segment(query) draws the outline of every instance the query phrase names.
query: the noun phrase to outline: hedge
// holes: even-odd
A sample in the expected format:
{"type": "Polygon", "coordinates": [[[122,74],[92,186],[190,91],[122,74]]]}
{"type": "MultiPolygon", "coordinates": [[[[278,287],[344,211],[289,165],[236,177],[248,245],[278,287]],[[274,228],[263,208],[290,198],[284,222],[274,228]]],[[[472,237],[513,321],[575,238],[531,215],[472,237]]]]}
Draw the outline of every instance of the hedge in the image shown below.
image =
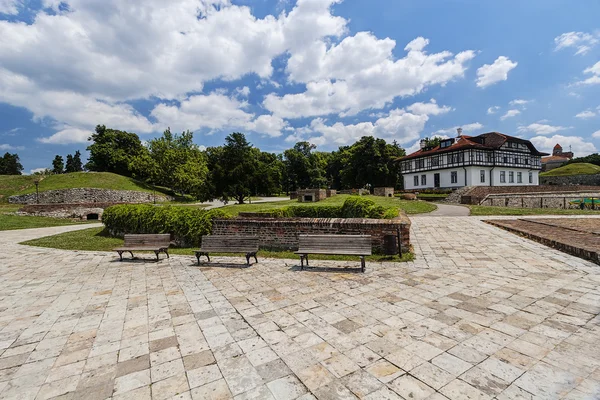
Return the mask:
{"type": "Polygon", "coordinates": [[[106,208],[101,219],[112,237],[113,236],[121,237],[125,234],[133,233],[148,234],[171,233],[178,246],[194,246],[199,244],[201,236],[210,234],[212,230],[212,220],[216,218],[227,218],[226,214],[219,210],[212,210],[208,211],[197,208],[189,207],[157,206],[149,205],[117,205],[106,208]]]}
{"type": "Polygon", "coordinates": [[[371,200],[357,196],[353,196],[345,200],[344,205],[316,205],[292,206],[263,212],[270,217],[311,218],[359,218],[390,219],[398,216],[398,208],[386,208],[382,206],[378,206],[371,200]]]}

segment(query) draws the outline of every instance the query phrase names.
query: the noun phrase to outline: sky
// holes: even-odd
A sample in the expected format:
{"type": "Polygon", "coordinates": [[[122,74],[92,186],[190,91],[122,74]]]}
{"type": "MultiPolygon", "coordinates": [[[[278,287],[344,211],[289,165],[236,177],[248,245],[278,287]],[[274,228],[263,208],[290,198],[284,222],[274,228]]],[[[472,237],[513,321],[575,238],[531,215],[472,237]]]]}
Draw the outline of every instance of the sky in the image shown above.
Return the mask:
{"type": "Polygon", "coordinates": [[[85,157],[88,138],[97,124],[136,133],[145,141],[161,135],[168,126],[174,132],[193,131],[196,144],[207,147],[222,145],[227,134],[244,132],[251,143],[264,151],[279,153],[304,139],[316,145],[318,150],[331,151],[369,135],[397,142],[409,151],[415,151],[421,138],[434,136],[453,137],[460,126],[467,135],[496,131],[531,140],[539,150],[549,152],[557,142],[580,157],[600,150],[600,1],[506,0],[500,2],[461,0],[0,0],[0,152],[18,153],[27,174],[50,166],[53,158],[80,150],[85,157]]]}

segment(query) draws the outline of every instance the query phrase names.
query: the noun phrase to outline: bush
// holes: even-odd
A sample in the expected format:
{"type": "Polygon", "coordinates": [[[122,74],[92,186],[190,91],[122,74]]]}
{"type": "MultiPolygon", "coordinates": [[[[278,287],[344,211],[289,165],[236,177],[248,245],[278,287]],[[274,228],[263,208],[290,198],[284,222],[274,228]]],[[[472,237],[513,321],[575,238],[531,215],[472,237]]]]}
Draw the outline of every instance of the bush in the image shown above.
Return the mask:
{"type": "Polygon", "coordinates": [[[131,233],[148,234],[171,233],[178,246],[193,246],[199,244],[201,236],[210,234],[212,230],[212,221],[216,218],[227,218],[226,214],[219,210],[212,210],[208,211],[190,207],[181,207],[142,205],[118,205],[107,208],[104,212],[102,220],[111,235],[120,237],[131,233]]]}
{"type": "Polygon", "coordinates": [[[395,207],[386,208],[375,204],[372,200],[357,196],[352,196],[346,200],[342,206],[335,205],[319,205],[291,206],[283,208],[266,211],[262,213],[266,217],[271,217],[276,218],[280,217],[297,218],[357,218],[390,219],[398,216],[398,209],[395,207]]]}
{"type": "Polygon", "coordinates": [[[341,209],[342,211],[342,206],[291,206],[286,208],[287,216],[291,217],[314,218],[339,218],[342,214],[341,209]]]}

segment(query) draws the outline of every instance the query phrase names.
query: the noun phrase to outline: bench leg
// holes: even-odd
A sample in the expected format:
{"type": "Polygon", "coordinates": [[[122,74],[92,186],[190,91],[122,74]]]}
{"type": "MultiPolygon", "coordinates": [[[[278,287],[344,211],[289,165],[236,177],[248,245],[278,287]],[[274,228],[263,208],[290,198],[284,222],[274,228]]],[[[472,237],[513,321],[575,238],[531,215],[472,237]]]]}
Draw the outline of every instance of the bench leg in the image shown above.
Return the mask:
{"type": "Polygon", "coordinates": [[[135,258],[132,252],[130,250],[129,252],[133,260],[135,258]]]}
{"type": "Polygon", "coordinates": [[[159,260],[159,254],[161,250],[156,250],[154,251],[157,259],[158,262],[159,260]]]}
{"type": "Polygon", "coordinates": [[[304,255],[299,255],[301,260],[301,270],[303,270],[304,266],[304,255]]]}
{"type": "Polygon", "coordinates": [[[308,254],[305,255],[306,266],[309,266],[309,261],[308,254]]]}
{"type": "Polygon", "coordinates": [[[257,257],[256,253],[253,253],[252,255],[255,260],[255,263],[258,263],[257,257]]]}
{"type": "Polygon", "coordinates": [[[249,267],[250,265],[250,253],[246,253],[245,258],[246,256],[247,264],[249,267]]]}
{"type": "Polygon", "coordinates": [[[123,255],[122,257],[123,251],[117,251],[120,258],[121,263],[123,260],[123,255]]]}
{"type": "Polygon", "coordinates": [[[209,263],[210,261],[209,254],[205,252],[197,252],[196,254],[198,265],[200,265],[200,260],[201,256],[206,256],[206,257],[209,263]]]}
{"type": "Polygon", "coordinates": [[[361,272],[364,273],[365,271],[365,258],[364,256],[360,256],[361,262],[361,272]]]}
{"type": "Polygon", "coordinates": [[[202,256],[198,253],[196,253],[197,263],[198,267],[200,264],[200,256],[202,256]]]}
{"type": "Polygon", "coordinates": [[[169,260],[170,257],[167,249],[163,249],[163,251],[166,255],[169,260]]]}

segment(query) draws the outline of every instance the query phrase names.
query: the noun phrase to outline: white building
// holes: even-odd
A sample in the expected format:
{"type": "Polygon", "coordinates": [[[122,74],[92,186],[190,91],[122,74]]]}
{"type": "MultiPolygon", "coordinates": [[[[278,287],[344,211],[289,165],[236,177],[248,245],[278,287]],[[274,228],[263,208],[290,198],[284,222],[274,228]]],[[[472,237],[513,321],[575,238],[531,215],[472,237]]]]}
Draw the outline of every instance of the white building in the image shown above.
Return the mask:
{"type": "Polygon", "coordinates": [[[425,147],[425,141],[421,141],[421,149],[400,159],[405,189],[414,190],[433,188],[457,188],[465,186],[522,186],[539,184],[539,173],[541,169],[541,157],[547,155],[538,151],[530,141],[494,132],[487,133],[472,137],[460,134],[461,129],[457,138],[445,139],[441,141],[439,146],[432,148],[425,147]]]}

